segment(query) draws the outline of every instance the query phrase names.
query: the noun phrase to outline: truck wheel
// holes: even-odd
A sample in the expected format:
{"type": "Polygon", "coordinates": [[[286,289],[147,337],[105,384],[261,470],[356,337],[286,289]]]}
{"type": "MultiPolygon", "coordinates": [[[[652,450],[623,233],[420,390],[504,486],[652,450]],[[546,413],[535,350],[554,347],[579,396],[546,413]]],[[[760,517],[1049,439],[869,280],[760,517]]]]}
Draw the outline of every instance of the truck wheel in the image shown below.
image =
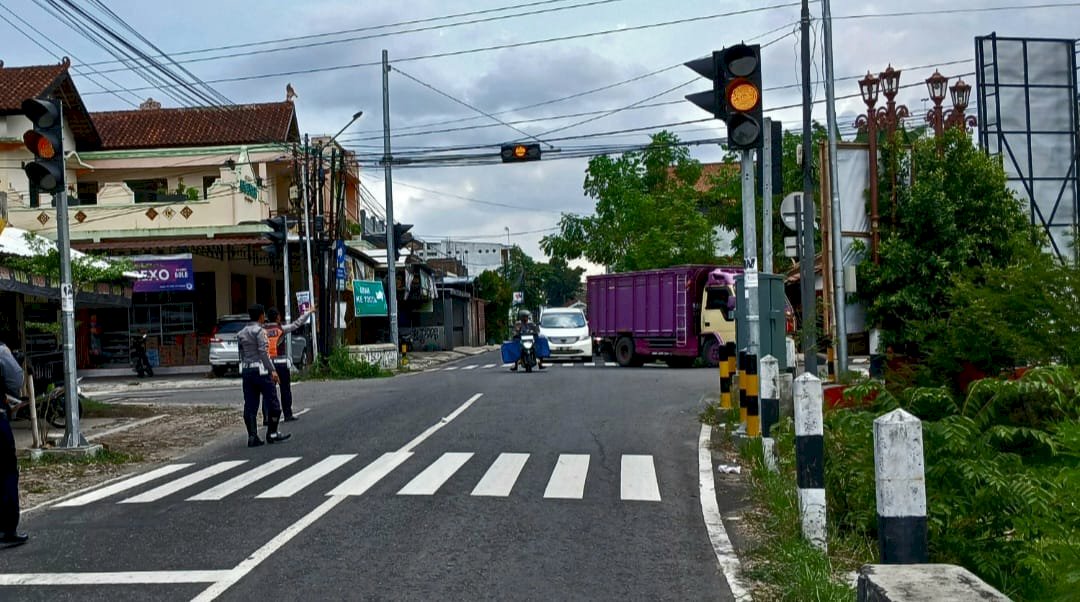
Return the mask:
{"type": "Polygon", "coordinates": [[[629,337],[621,337],[616,342],[614,351],[615,359],[621,367],[641,366],[641,361],[635,355],[635,349],[633,339],[629,337]]]}
{"type": "Polygon", "coordinates": [[[701,357],[708,367],[717,367],[719,363],[719,354],[720,344],[715,338],[711,337],[707,339],[702,347],[701,357]]]}

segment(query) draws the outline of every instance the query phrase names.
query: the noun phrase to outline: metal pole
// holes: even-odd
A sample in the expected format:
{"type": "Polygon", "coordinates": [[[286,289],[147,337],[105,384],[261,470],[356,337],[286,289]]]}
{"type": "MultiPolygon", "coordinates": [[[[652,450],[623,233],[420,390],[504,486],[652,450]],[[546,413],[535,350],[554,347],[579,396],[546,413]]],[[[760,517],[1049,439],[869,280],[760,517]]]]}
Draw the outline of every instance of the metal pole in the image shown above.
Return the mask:
{"type": "MultiPolygon", "coordinates": [[[[302,190],[302,199],[305,224],[305,239],[309,303],[314,307],[314,285],[311,242],[312,235],[311,220],[311,214],[309,208],[309,190],[307,166],[308,154],[308,136],[305,134],[304,155],[301,168],[302,190]]],[[[312,332],[312,364],[317,363],[319,355],[316,320],[310,320],[312,332]]]]}
{"type": "Polygon", "coordinates": [[[832,220],[831,236],[835,317],[835,345],[837,361],[837,377],[843,375],[848,369],[845,288],[844,288],[842,238],[842,224],[839,194],[837,159],[837,125],[835,101],[831,11],[829,0],[822,0],[823,13],[824,53],[826,75],[825,79],[829,148],[829,176],[832,220]]]}
{"type": "Polygon", "coordinates": [[[773,193],[772,170],[772,122],[770,118],[764,118],[764,130],[763,146],[760,159],[762,164],[762,203],[763,207],[762,224],[762,271],[766,273],[773,273],[773,193]]]}
{"type": "Polygon", "coordinates": [[[398,311],[396,293],[396,247],[394,233],[393,202],[392,193],[392,159],[390,137],[390,122],[389,89],[388,75],[390,68],[388,61],[388,52],[384,49],[382,53],[382,81],[383,103],[384,141],[384,154],[383,158],[384,170],[387,253],[387,293],[389,314],[391,344],[398,345],[398,311]]]}
{"type": "MultiPolygon", "coordinates": [[[[71,262],[68,205],[66,187],[55,194],[57,227],[57,244],[60,260],[60,280],[61,320],[63,339],[63,354],[66,419],[65,432],[59,447],[66,448],[86,447],[88,443],[80,429],[77,385],[74,312],[74,293],[71,262]]],[[[62,131],[64,121],[61,99],[56,99],[62,131]]],[[[61,152],[61,167],[62,173],[66,171],[66,161],[61,152]]]]}
{"type": "Polygon", "coordinates": [[[802,346],[804,353],[804,367],[807,372],[817,375],[816,304],[816,282],[814,232],[814,195],[812,149],[812,123],[810,21],[809,0],[803,0],[801,18],[801,68],[803,111],[803,138],[802,142],[803,156],[803,196],[798,234],[800,238],[800,286],[803,321],[802,328],[802,346]]]}
{"type": "Polygon", "coordinates": [[[757,355],[760,340],[759,323],[758,274],[756,230],[756,215],[753,150],[743,150],[741,154],[743,234],[744,252],[744,289],[747,305],[748,334],[746,348],[748,354],[757,355]]]}
{"type": "MultiPolygon", "coordinates": [[[[284,224],[283,264],[284,272],[284,312],[285,324],[291,324],[291,293],[290,278],[291,274],[289,252],[288,248],[289,244],[289,219],[286,214],[284,224]]],[[[288,365],[292,365],[293,352],[292,345],[292,339],[291,334],[286,336],[286,343],[287,359],[288,365]]]]}

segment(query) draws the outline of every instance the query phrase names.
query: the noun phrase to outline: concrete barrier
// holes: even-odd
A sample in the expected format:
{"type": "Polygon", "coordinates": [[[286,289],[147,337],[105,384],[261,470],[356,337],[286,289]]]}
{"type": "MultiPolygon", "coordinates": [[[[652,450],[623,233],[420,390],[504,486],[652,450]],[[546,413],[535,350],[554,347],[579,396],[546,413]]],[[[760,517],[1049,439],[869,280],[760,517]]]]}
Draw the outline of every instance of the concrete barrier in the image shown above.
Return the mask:
{"type": "Polygon", "coordinates": [[[943,600],[951,602],[1010,602],[1009,598],[986,583],[969,571],[959,566],[943,564],[921,564],[895,565],[865,565],[859,570],[857,602],[929,602],[943,600]]]}
{"type": "Polygon", "coordinates": [[[375,364],[387,370],[395,370],[398,366],[398,350],[396,345],[388,343],[386,344],[380,344],[358,345],[348,346],[348,350],[351,357],[356,360],[363,360],[371,364],[375,364]]]}

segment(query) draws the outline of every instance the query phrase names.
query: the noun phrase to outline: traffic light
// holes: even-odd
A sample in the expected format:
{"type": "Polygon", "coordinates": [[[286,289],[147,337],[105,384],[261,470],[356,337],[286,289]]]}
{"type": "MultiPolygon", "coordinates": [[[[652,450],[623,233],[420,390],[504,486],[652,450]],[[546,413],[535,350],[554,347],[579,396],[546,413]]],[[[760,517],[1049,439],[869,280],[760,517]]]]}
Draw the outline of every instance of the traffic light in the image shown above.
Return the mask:
{"type": "Polygon", "coordinates": [[[728,130],[728,148],[735,150],[745,150],[761,148],[763,139],[762,125],[763,115],[762,100],[760,46],[741,44],[713,52],[712,56],[684,63],[689,68],[714,82],[712,91],[686,95],[687,99],[725,122],[728,130]]]}
{"type": "Polygon", "coordinates": [[[23,167],[30,182],[30,187],[41,193],[55,193],[63,191],[65,186],[64,161],[62,138],[62,114],[60,100],[28,99],[21,104],[22,112],[32,121],[33,129],[24,132],[23,139],[26,148],[34,154],[35,160],[26,163],[23,167]]]}
{"type": "Polygon", "coordinates": [[[270,241],[271,244],[261,247],[265,252],[271,255],[277,255],[281,253],[287,243],[288,229],[288,222],[286,216],[282,215],[275,216],[277,217],[262,220],[262,223],[270,227],[272,231],[263,233],[262,236],[270,241]]]}
{"type": "Polygon", "coordinates": [[[540,144],[515,144],[513,145],[503,145],[501,148],[501,158],[504,163],[531,161],[540,160],[541,156],[540,144]]]}

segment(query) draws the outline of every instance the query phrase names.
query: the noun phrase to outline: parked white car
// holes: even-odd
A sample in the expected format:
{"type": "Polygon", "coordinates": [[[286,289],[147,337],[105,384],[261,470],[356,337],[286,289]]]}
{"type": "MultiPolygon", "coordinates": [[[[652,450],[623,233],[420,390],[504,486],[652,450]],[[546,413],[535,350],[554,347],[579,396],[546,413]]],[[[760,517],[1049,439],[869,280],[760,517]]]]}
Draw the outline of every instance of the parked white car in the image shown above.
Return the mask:
{"type": "Polygon", "coordinates": [[[590,335],[586,318],[581,309],[571,308],[548,308],[543,310],[539,322],[540,333],[547,338],[551,354],[550,360],[568,359],[586,361],[593,357],[593,343],[590,335]]]}

